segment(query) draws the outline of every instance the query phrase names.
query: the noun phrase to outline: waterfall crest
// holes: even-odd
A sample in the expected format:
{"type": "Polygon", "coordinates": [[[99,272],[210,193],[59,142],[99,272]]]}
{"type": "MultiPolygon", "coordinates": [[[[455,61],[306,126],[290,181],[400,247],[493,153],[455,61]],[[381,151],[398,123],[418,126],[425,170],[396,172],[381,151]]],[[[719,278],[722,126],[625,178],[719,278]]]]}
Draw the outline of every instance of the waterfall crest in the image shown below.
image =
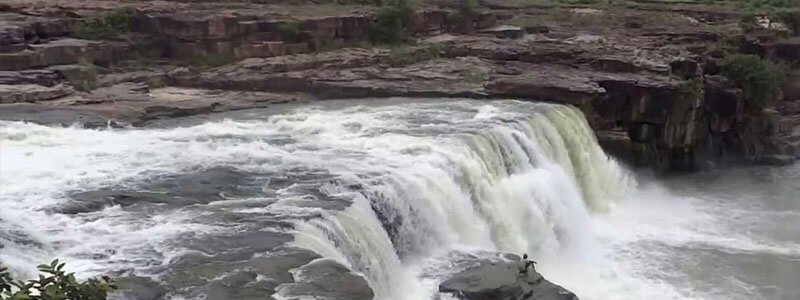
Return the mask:
{"type": "Polygon", "coordinates": [[[493,106],[482,106],[468,123],[478,120],[488,126],[419,139],[409,133],[400,139],[407,143],[401,146],[377,147],[384,155],[401,156],[411,160],[368,178],[357,179],[359,189],[351,190],[354,205],[340,212],[328,212],[326,217],[310,222],[298,222],[296,229],[297,245],[339,261],[365,276],[376,293],[376,299],[429,299],[434,291],[426,290],[415,278],[409,266],[422,259],[455,250],[468,249],[530,253],[535,257],[555,256],[567,252],[578,258],[595,247],[588,217],[593,211],[602,212],[635,183],[616,162],[602,151],[582,113],[575,108],[560,105],[538,104],[535,109],[524,114],[507,114],[493,106]]]}

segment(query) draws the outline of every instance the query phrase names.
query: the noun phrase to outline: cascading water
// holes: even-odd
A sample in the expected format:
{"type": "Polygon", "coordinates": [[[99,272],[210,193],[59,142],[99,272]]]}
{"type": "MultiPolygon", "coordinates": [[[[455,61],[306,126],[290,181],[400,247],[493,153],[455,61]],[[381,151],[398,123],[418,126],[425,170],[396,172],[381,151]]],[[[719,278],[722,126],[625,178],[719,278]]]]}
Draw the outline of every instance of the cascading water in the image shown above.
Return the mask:
{"type": "Polygon", "coordinates": [[[538,105],[536,109],[521,113],[502,111],[492,106],[482,106],[473,118],[460,121],[466,130],[439,133],[436,137],[407,135],[403,137],[404,143],[389,143],[363,147],[364,151],[413,158],[371,179],[357,195],[353,206],[342,212],[332,212],[324,219],[309,223],[298,223],[296,244],[332,258],[339,259],[367,277],[380,299],[430,299],[434,291],[427,291],[409,274],[415,261],[456,250],[469,248],[513,252],[529,252],[538,257],[581,259],[594,248],[588,209],[604,209],[633,183],[618,165],[602,152],[581,113],[574,108],[550,105],[538,105]],[[476,124],[482,124],[479,130],[469,129],[476,124]],[[387,231],[374,232],[378,226],[387,231]]]}
{"type": "MultiPolygon", "coordinates": [[[[565,106],[514,101],[372,99],[363,101],[329,101],[312,105],[248,111],[156,124],[152,128],[91,130],[76,128],[56,128],[16,122],[0,122],[0,261],[21,276],[32,276],[37,264],[58,257],[68,262],[68,268],[83,276],[111,272],[120,277],[150,278],[178,298],[236,299],[230,293],[274,294],[274,298],[326,299],[320,295],[302,296],[302,286],[290,286],[291,275],[315,279],[305,268],[317,253],[323,263],[334,260],[364,277],[378,299],[436,299],[438,281],[462,267],[456,259],[464,255],[495,257],[497,251],[530,254],[539,262],[537,270],[585,299],[797,299],[793,281],[775,280],[769,272],[742,279],[713,264],[720,260],[750,268],[747,262],[765,257],[779,261],[788,279],[796,273],[800,237],[793,236],[797,223],[797,210],[791,210],[799,187],[772,188],[783,192],[757,196],[779,202],[761,207],[740,200],[745,209],[725,212],[717,202],[673,195],[660,188],[633,188],[637,183],[600,149],[581,112],[565,106]],[[695,274],[694,264],[705,264],[720,269],[721,279],[709,281],[695,274]],[[737,233],[742,227],[769,234],[751,236],[737,233]],[[751,279],[778,287],[762,288],[746,281],[751,279]],[[790,211],[762,211],[774,205],[790,211]],[[760,220],[782,220],[779,226],[760,220]]],[[[796,184],[796,172],[783,177],[796,184]]]]}

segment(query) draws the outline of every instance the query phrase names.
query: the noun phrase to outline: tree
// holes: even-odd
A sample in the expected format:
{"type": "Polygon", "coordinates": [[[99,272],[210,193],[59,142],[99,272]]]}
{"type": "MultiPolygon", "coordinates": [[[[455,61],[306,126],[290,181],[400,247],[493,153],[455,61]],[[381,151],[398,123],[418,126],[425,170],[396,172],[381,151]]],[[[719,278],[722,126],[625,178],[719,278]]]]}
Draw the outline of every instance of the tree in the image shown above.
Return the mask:
{"type": "Polygon", "coordinates": [[[723,60],[721,68],[724,76],[731,80],[742,89],[746,103],[751,107],[760,109],[767,105],[771,96],[777,91],[785,77],[785,71],[779,66],[771,62],[754,55],[739,54],[735,54],[727,57],[723,60]]]}

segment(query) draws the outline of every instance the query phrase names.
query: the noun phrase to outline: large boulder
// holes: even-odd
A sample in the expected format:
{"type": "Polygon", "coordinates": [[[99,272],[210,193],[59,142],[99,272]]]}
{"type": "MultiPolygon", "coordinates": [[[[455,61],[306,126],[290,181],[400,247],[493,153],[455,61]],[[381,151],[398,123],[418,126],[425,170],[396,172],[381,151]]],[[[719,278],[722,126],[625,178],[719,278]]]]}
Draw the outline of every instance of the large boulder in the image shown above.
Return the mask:
{"type": "Polygon", "coordinates": [[[507,254],[501,260],[476,258],[472,265],[464,270],[453,275],[439,285],[439,292],[450,294],[458,299],[469,300],[578,300],[577,295],[547,280],[538,272],[531,270],[525,275],[520,275],[518,270],[519,256],[507,254]]]}

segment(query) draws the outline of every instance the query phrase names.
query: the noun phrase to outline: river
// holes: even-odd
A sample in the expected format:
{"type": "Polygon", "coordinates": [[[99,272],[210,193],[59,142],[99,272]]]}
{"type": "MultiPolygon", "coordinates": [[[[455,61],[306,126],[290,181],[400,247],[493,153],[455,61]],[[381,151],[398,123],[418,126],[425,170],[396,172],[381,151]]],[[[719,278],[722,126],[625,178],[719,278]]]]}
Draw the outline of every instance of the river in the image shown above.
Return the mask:
{"type": "Polygon", "coordinates": [[[497,252],[530,253],[544,276],[574,292],[582,299],[800,299],[800,165],[778,168],[746,167],[656,180],[632,173],[602,152],[581,112],[565,106],[505,100],[395,99],[329,101],[155,122],[145,128],[107,129],[56,128],[18,122],[0,122],[0,260],[19,276],[33,276],[37,264],[59,257],[83,278],[105,272],[120,277],[150,278],[174,299],[272,297],[279,299],[326,298],[287,282],[288,271],[299,281],[310,263],[322,260],[335,261],[366,280],[378,299],[436,299],[438,282],[457,269],[456,259],[465,255],[492,256],[497,252]],[[249,278],[231,293],[231,278],[249,278]]]}

